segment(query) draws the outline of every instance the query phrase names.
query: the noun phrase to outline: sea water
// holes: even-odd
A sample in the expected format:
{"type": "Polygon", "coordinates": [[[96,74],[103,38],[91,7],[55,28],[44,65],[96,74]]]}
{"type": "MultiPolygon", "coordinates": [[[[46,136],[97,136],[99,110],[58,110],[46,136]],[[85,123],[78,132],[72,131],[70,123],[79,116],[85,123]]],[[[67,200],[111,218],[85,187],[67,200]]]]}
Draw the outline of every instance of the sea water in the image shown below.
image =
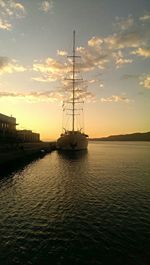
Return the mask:
{"type": "Polygon", "coordinates": [[[55,151],[41,159],[35,161],[16,171],[6,175],[0,176],[0,265],[11,265],[15,264],[24,265],[41,265],[56,264],[71,265],[75,264],[104,265],[146,265],[150,264],[150,143],[146,142],[90,142],[89,147],[87,152],[65,153],[60,153],[55,151]]]}

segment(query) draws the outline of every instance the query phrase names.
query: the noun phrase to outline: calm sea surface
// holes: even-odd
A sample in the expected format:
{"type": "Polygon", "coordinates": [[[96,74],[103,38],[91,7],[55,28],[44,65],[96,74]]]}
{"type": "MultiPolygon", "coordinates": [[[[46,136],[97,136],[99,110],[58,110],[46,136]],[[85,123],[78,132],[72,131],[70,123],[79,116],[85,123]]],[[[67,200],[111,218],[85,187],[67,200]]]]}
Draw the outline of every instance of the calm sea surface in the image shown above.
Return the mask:
{"type": "Polygon", "coordinates": [[[48,155],[29,164],[23,168],[6,176],[0,176],[0,265],[11,265],[15,264],[24,265],[43,265],[56,264],[71,265],[75,264],[104,265],[146,265],[150,264],[150,143],[144,142],[91,142],[87,153],[79,152],[74,155],[66,154],[62,154],[55,151],[48,155]]]}

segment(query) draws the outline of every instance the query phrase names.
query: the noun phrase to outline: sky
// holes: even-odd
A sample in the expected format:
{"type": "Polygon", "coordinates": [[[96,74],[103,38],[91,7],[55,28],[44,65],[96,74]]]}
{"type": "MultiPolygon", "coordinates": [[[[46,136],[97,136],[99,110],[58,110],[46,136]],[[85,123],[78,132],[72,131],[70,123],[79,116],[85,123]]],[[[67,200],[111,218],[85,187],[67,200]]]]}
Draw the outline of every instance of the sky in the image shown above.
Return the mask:
{"type": "Polygon", "coordinates": [[[84,117],[85,131],[91,138],[119,134],[150,131],[150,15],[150,0],[144,0],[67,0],[0,0],[0,113],[16,117],[19,129],[29,129],[35,132],[39,132],[42,140],[53,140],[58,138],[62,129],[62,107],[63,101],[70,92],[70,85],[66,79],[71,69],[71,63],[68,57],[72,52],[72,38],[73,30],[76,30],[76,52],[81,58],[77,63],[77,67],[85,81],[76,87],[76,93],[84,102],[84,117]]]}

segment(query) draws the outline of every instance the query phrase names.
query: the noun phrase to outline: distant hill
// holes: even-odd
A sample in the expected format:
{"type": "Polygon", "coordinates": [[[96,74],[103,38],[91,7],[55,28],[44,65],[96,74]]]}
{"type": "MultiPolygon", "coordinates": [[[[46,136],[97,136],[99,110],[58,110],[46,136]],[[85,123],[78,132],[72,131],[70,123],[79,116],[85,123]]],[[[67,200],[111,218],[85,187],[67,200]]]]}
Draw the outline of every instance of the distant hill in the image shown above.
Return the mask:
{"type": "Polygon", "coordinates": [[[147,133],[136,133],[121,135],[114,135],[106,137],[98,138],[92,138],[88,140],[94,141],[96,140],[97,141],[150,141],[150,132],[145,132],[147,133]]]}

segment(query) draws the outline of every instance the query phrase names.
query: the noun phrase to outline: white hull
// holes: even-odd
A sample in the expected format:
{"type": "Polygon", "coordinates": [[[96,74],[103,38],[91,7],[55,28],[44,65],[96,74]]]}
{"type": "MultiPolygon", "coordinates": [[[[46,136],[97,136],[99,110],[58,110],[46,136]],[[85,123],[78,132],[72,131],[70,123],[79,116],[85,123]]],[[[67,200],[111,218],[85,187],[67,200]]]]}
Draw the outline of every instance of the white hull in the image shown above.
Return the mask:
{"type": "Polygon", "coordinates": [[[71,132],[63,134],[61,136],[57,141],[57,149],[62,150],[86,150],[88,145],[88,140],[86,135],[77,131],[73,132],[71,132]]]}

